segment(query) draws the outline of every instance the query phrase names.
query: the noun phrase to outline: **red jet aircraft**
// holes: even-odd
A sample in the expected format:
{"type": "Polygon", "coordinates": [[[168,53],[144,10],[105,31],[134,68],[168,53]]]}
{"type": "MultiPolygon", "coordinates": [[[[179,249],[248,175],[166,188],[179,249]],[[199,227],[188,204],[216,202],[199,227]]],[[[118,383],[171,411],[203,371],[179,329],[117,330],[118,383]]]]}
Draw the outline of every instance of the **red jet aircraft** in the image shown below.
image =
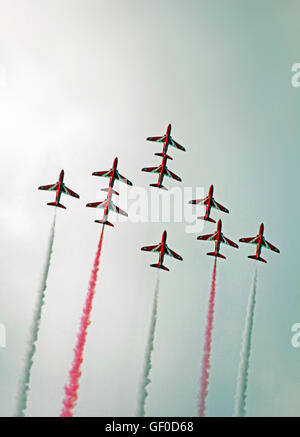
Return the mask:
{"type": "MultiPolygon", "coordinates": [[[[132,182],[127,179],[121,175],[120,174],[117,169],[118,163],[118,158],[116,157],[113,162],[113,166],[110,170],[106,171],[93,172],[92,175],[96,176],[109,177],[110,179],[109,184],[109,188],[104,188],[101,190],[108,192],[110,188],[114,188],[113,187],[115,180],[118,180],[127,184],[131,186],[133,185],[132,182]]],[[[113,193],[118,195],[118,193],[117,192],[113,190],[113,193]]]]}
{"type": "Polygon", "coordinates": [[[264,231],[264,224],[262,223],[259,228],[259,232],[256,237],[242,238],[238,241],[246,243],[255,244],[257,245],[256,252],[256,254],[247,257],[253,259],[266,263],[268,262],[260,256],[262,247],[265,247],[277,253],[280,253],[279,249],[267,241],[266,240],[263,235],[264,231]]]}
{"type": "Polygon", "coordinates": [[[169,124],[167,128],[166,133],[162,136],[153,137],[149,137],[145,140],[152,141],[162,143],[163,143],[163,149],[162,153],[155,153],[155,155],[163,157],[165,155],[166,155],[168,159],[172,160],[173,158],[167,155],[168,147],[170,145],[174,147],[183,151],[185,151],[185,148],[171,138],[171,124],[169,124]]]}
{"type": "Polygon", "coordinates": [[[143,168],[142,171],[154,173],[160,174],[159,175],[157,184],[150,184],[150,187],[151,186],[167,190],[167,188],[162,185],[163,179],[165,175],[176,180],[180,182],[182,181],[181,178],[169,170],[166,165],[167,159],[167,155],[164,155],[163,158],[162,163],[160,166],[156,167],[143,168]]]}
{"type": "Polygon", "coordinates": [[[99,176],[108,177],[110,178],[109,183],[109,187],[100,190],[108,193],[106,200],[99,202],[89,203],[85,206],[95,208],[104,208],[104,214],[103,219],[99,220],[95,220],[94,222],[108,225],[113,227],[114,225],[108,221],[108,215],[110,210],[115,211],[113,212],[118,213],[127,217],[129,215],[124,211],[122,210],[113,203],[111,199],[113,194],[120,195],[113,188],[115,180],[118,180],[132,186],[132,182],[127,179],[120,174],[117,169],[118,162],[118,158],[115,158],[112,169],[105,171],[95,172],[91,175],[99,176]]]}
{"type": "Polygon", "coordinates": [[[150,266],[155,268],[162,269],[166,271],[169,271],[169,269],[163,265],[164,257],[166,255],[168,255],[178,260],[182,261],[184,259],[168,247],[166,243],[167,235],[167,231],[164,231],[162,235],[162,239],[160,243],[156,245],[144,247],[140,249],[144,251],[154,252],[158,252],[159,254],[159,259],[158,264],[151,264],[150,266]]]}
{"type": "Polygon", "coordinates": [[[38,188],[39,190],[56,191],[56,201],[47,203],[48,206],[49,205],[66,209],[66,207],[60,203],[61,194],[63,193],[67,195],[69,195],[76,198],[79,198],[79,195],[67,187],[65,185],[63,181],[64,177],[64,170],[61,170],[59,178],[59,181],[52,185],[41,186],[38,188]]]}
{"type": "Polygon", "coordinates": [[[223,212],[228,213],[229,213],[229,210],[217,202],[215,200],[213,196],[214,188],[212,184],[209,189],[208,197],[207,195],[204,199],[192,200],[188,203],[193,204],[204,204],[206,207],[206,211],[205,216],[197,218],[200,219],[208,221],[215,223],[215,220],[210,217],[211,207],[215,208],[223,212]]]}
{"type": "Polygon", "coordinates": [[[198,241],[199,240],[215,241],[215,251],[213,252],[207,253],[207,255],[212,256],[219,257],[225,259],[227,258],[221,254],[220,255],[219,249],[220,251],[220,244],[223,243],[233,247],[238,248],[239,246],[235,243],[223,235],[222,231],[221,233],[222,227],[222,222],[220,219],[217,224],[217,230],[214,234],[210,234],[197,237],[198,241]]]}

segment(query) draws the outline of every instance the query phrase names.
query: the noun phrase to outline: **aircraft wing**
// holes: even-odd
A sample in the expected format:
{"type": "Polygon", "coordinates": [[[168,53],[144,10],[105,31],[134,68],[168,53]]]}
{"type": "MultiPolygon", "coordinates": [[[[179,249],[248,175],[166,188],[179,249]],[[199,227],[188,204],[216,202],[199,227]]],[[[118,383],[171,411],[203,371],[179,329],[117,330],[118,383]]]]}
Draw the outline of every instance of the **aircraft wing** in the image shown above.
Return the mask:
{"type": "Polygon", "coordinates": [[[170,139],[170,144],[174,147],[183,151],[187,150],[186,149],[178,143],[171,138],[170,139]]]}
{"type": "Polygon", "coordinates": [[[41,186],[37,189],[42,190],[53,191],[57,190],[58,186],[58,183],[55,184],[42,186],[41,186]]]}
{"type": "Polygon", "coordinates": [[[116,213],[117,213],[124,216],[128,217],[128,214],[117,206],[111,201],[109,205],[109,209],[116,213]]]}
{"type": "Polygon", "coordinates": [[[107,171],[102,171],[94,172],[91,174],[95,176],[110,177],[112,174],[112,169],[111,169],[107,171]]]}
{"type": "Polygon", "coordinates": [[[257,244],[258,240],[258,236],[254,237],[252,237],[242,238],[238,241],[251,244],[257,244]]]}
{"type": "Polygon", "coordinates": [[[265,247],[277,253],[280,253],[280,250],[276,247],[264,239],[263,238],[262,245],[265,247]]]}
{"type": "Polygon", "coordinates": [[[155,252],[159,252],[161,249],[161,243],[157,244],[159,245],[146,246],[141,248],[141,250],[146,251],[155,252]]]}
{"type": "Polygon", "coordinates": [[[166,136],[165,135],[163,136],[159,136],[145,138],[147,139],[145,140],[157,142],[161,143],[165,141],[166,136]]]}
{"type": "Polygon", "coordinates": [[[62,192],[73,197],[78,198],[79,198],[79,195],[67,187],[63,184],[62,187],[62,192]]]}
{"type": "Polygon", "coordinates": [[[229,210],[217,202],[213,199],[212,202],[212,206],[217,209],[223,212],[228,213],[229,213],[229,210]]]}
{"type": "Polygon", "coordinates": [[[116,177],[118,180],[123,182],[131,186],[133,185],[132,182],[127,179],[121,175],[120,174],[119,172],[116,172],[116,177]]]}
{"type": "Polygon", "coordinates": [[[202,204],[207,205],[208,203],[208,196],[202,199],[197,199],[189,201],[189,204],[202,204]]]}
{"type": "Polygon", "coordinates": [[[164,174],[167,176],[180,182],[183,180],[178,176],[172,172],[166,167],[165,166],[164,174]]]}
{"type": "Polygon", "coordinates": [[[166,245],[165,244],[164,252],[168,255],[178,260],[182,261],[183,259],[182,257],[172,250],[166,245]]]}
{"type": "Polygon", "coordinates": [[[143,168],[142,171],[147,172],[155,173],[159,173],[161,169],[160,166],[158,167],[153,167],[143,168]]]}
{"type": "Polygon", "coordinates": [[[217,233],[213,233],[215,234],[210,234],[199,236],[196,238],[199,240],[213,241],[217,239],[217,233]]]}
{"type": "Polygon", "coordinates": [[[89,203],[86,205],[87,207],[98,208],[105,208],[107,203],[107,200],[103,200],[105,201],[99,202],[89,203]]]}
{"type": "Polygon", "coordinates": [[[228,238],[226,237],[222,234],[220,237],[220,241],[223,243],[233,247],[238,248],[239,246],[228,238]]]}

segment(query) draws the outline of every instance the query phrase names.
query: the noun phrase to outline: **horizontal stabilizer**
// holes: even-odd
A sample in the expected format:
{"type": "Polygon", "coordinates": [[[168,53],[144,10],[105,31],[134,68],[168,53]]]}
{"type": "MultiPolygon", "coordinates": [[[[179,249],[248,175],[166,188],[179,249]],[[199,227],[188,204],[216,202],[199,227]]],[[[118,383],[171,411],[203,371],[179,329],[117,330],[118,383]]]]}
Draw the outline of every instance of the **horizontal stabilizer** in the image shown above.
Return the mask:
{"type": "Polygon", "coordinates": [[[167,271],[169,271],[169,269],[163,265],[157,264],[152,264],[149,266],[160,269],[167,271]]]}
{"type": "Polygon", "coordinates": [[[209,253],[207,253],[207,255],[212,256],[219,257],[223,259],[226,259],[226,257],[219,253],[211,252],[209,253]]]}
{"type": "Polygon", "coordinates": [[[215,220],[209,217],[201,216],[203,217],[196,217],[199,219],[207,221],[214,223],[216,223],[215,220]]]}
{"type": "Polygon", "coordinates": [[[155,184],[150,184],[150,186],[166,190],[169,190],[167,188],[163,186],[158,184],[157,182],[157,184],[153,183],[155,184]]]}
{"type": "Polygon", "coordinates": [[[53,202],[49,202],[51,203],[47,203],[47,205],[58,207],[65,209],[67,208],[63,205],[59,203],[53,202]]]}
{"type": "MultiPolygon", "coordinates": [[[[108,192],[110,189],[111,188],[102,188],[101,191],[108,192]]],[[[118,195],[120,194],[113,189],[111,189],[111,192],[116,195],[118,195]]]]}
{"type": "MultiPolygon", "coordinates": [[[[155,153],[156,156],[164,157],[164,153],[155,153]]],[[[166,158],[172,160],[174,159],[170,156],[168,155],[167,155],[166,154],[166,158]]]]}
{"type": "Polygon", "coordinates": [[[103,219],[99,220],[95,220],[95,223],[99,223],[105,225],[111,226],[114,227],[114,225],[107,220],[103,219]]]}
{"type": "Polygon", "coordinates": [[[247,257],[258,261],[260,261],[266,263],[268,262],[264,259],[260,257],[257,257],[256,255],[252,255],[247,257]]]}

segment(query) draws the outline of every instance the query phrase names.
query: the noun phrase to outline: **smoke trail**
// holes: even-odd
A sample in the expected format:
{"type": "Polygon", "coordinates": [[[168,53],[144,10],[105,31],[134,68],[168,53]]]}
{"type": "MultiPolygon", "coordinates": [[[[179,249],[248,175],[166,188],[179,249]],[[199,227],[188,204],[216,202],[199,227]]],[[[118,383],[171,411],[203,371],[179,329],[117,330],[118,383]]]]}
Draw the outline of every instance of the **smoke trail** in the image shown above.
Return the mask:
{"type": "Polygon", "coordinates": [[[214,314],[215,296],[216,274],[216,270],[217,260],[215,259],[212,277],[210,297],[209,300],[209,306],[207,316],[207,322],[205,336],[204,354],[203,358],[202,367],[202,372],[200,384],[200,390],[198,406],[198,413],[199,417],[205,417],[205,409],[206,399],[208,391],[209,377],[210,359],[212,336],[214,314]]]}
{"type": "Polygon", "coordinates": [[[99,242],[89,283],[88,291],[81,319],[79,331],[77,338],[77,343],[74,352],[74,358],[71,369],[69,373],[69,385],[65,386],[65,398],[63,401],[63,406],[60,417],[73,417],[73,410],[76,404],[78,397],[79,381],[81,374],[80,368],[83,360],[83,356],[86,340],[88,327],[90,323],[90,317],[92,309],[93,299],[94,298],[100,259],[104,232],[104,225],[103,225],[99,242]]]}
{"type": "Polygon", "coordinates": [[[144,370],[139,395],[137,417],[145,417],[145,409],[146,399],[148,395],[147,387],[151,381],[149,377],[152,366],[151,358],[154,347],[155,330],[156,326],[157,318],[158,303],[159,283],[159,272],[158,272],[153,303],[153,307],[151,321],[149,336],[147,346],[145,357],[144,370]]]}
{"type": "Polygon", "coordinates": [[[55,234],[56,214],[56,207],[55,210],[49,238],[48,246],[45,265],[35,310],[32,325],[31,327],[27,353],[25,357],[25,363],[22,377],[20,383],[17,404],[16,417],[25,417],[25,412],[27,405],[27,401],[29,389],[33,360],[36,349],[36,344],[38,337],[39,330],[43,304],[44,306],[45,293],[47,286],[47,281],[54,241],[55,234]]]}
{"type": "Polygon", "coordinates": [[[249,364],[251,349],[251,339],[252,335],[254,314],[255,306],[256,290],[257,280],[257,267],[255,269],[252,286],[248,302],[242,345],[238,375],[237,388],[236,394],[235,413],[234,412],[235,417],[244,417],[246,414],[246,406],[247,388],[248,378],[249,364]]]}

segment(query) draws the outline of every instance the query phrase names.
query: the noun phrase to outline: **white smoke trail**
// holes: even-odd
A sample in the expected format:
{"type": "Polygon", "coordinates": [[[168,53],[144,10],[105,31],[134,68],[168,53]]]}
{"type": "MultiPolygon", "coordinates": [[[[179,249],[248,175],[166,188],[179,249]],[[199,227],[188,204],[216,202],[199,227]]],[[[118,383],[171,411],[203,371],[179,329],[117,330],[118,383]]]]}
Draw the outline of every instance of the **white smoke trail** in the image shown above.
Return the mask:
{"type": "Polygon", "coordinates": [[[248,379],[249,363],[251,351],[251,339],[252,335],[254,314],[255,306],[256,292],[257,280],[257,266],[255,269],[251,291],[249,297],[246,317],[243,338],[240,360],[238,375],[235,408],[234,417],[245,417],[246,413],[246,407],[247,389],[248,379]]]}
{"type": "Polygon", "coordinates": [[[156,326],[157,318],[158,303],[159,285],[159,270],[158,273],[155,290],[153,304],[152,314],[150,328],[149,336],[147,346],[145,357],[144,369],[143,376],[139,393],[137,417],[145,417],[145,409],[146,399],[148,395],[147,387],[151,381],[149,377],[152,366],[151,358],[154,347],[155,330],[156,326]]]}
{"type": "Polygon", "coordinates": [[[36,349],[36,344],[38,337],[39,330],[43,304],[44,306],[45,293],[47,286],[47,281],[51,258],[55,233],[56,215],[56,207],[55,209],[52,226],[51,227],[49,240],[44,270],[38,296],[38,298],[35,309],[28,344],[28,349],[25,358],[23,373],[21,378],[17,402],[16,417],[25,417],[25,413],[27,405],[28,395],[30,385],[31,371],[33,363],[33,360],[36,349]]]}

